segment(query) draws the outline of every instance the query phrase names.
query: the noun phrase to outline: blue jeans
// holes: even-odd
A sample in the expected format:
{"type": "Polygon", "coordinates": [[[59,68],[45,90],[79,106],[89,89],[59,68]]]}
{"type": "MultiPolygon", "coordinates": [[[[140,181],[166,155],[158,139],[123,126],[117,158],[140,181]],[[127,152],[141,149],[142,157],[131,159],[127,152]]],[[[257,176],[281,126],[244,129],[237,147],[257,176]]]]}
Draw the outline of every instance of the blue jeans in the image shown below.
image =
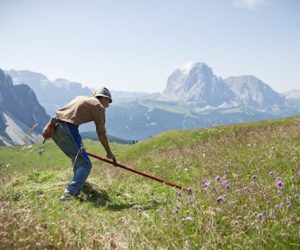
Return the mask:
{"type": "Polygon", "coordinates": [[[58,121],[56,125],[56,130],[52,138],[61,150],[71,159],[73,166],[73,173],[74,175],[72,180],[69,184],[65,192],[68,192],[72,194],[78,195],[82,189],[86,180],[88,177],[91,170],[92,165],[90,160],[86,152],[83,148],[82,140],[78,130],[78,127],[72,124],[58,121]]]}

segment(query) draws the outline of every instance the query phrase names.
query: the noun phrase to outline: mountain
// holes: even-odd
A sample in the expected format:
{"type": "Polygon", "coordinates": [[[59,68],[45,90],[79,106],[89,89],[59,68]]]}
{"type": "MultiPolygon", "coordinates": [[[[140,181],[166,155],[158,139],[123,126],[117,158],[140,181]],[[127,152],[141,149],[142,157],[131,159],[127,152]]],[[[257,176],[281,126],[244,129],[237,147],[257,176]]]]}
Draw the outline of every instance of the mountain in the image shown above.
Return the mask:
{"type": "MultiPolygon", "coordinates": [[[[13,80],[14,84],[26,84],[32,88],[36,94],[38,99],[41,104],[51,116],[54,116],[57,109],[67,103],[75,97],[80,95],[87,96],[91,95],[95,89],[87,87],[85,87],[80,83],[71,81],[64,79],[57,79],[53,81],[49,80],[45,75],[39,73],[26,70],[22,70],[18,71],[14,70],[10,70],[6,73],[11,76],[13,80]]],[[[157,97],[160,94],[156,93],[151,94],[143,92],[117,91],[112,90],[113,102],[116,103],[130,102],[142,99],[153,98],[157,97]]]]}
{"type": "Polygon", "coordinates": [[[58,108],[63,105],[67,103],[71,100],[78,95],[91,95],[92,90],[86,87],[83,87],[80,83],[74,82],[69,81],[64,79],[57,79],[54,81],[49,80],[47,77],[42,74],[25,70],[18,71],[14,70],[10,70],[6,72],[12,77],[13,81],[16,85],[21,84],[25,84],[31,87],[35,93],[39,101],[47,111],[47,113],[53,116],[58,108]]]}
{"type": "Polygon", "coordinates": [[[279,113],[287,110],[287,102],[285,97],[276,92],[264,82],[254,76],[240,76],[223,79],[214,75],[212,69],[204,63],[194,63],[175,70],[170,76],[167,81],[167,85],[159,99],[169,101],[183,102],[195,110],[225,108],[241,106],[258,111],[263,112],[279,113]]]}
{"type": "Polygon", "coordinates": [[[40,141],[42,138],[40,134],[44,125],[47,123],[50,117],[46,113],[45,109],[40,105],[33,90],[29,86],[22,84],[18,85],[14,85],[11,77],[7,75],[0,69],[0,145],[10,145],[30,143],[40,141]]]}
{"type": "Polygon", "coordinates": [[[282,94],[287,100],[287,102],[291,108],[293,108],[296,112],[300,113],[300,90],[293,90],[286,92],[282,94]]]}
{"type": "MultiPolygon", "coordinates": [[[[106,113],[106,126],[109,134],[125,140],[140,140],[168,130],[177,129],[188,129],[201,128],[224,124],[245,122],[284,117],[300,113],[300,104],[291,101],[275,91],[262,81],[254,76],[239,76],[223,79],[215,75],[210,67],[204,63],[191,63],[175,70],[168,79],[163,93],[152,93],[154,94],[120,91],[111,91],[114,101],[106,113]]],[[[36,92],[38,99],[50,115],[54,115],[58,107],[63,105],[73,98],[78,95],[90,95],[93,90],[78,83],[60,79],[53,81],[41,74],[28,71],[20,71],[10,70],[8,72],[16,83],[25,83],[32,87],[36,92]]],[[[80,132],[96,130],[94,124],[90,123],[80,127],[80,132]]]]}
{"type": "Polygon", "coordinates": [[[265,83],[259,79],[253,76],[249,75],[249,76],[245,75],[245,76],[230,77],[224,80],[235,94],[239,104],[250,108],[264,112],[281,112],[282,110],[287,108],[286,100],[283,96],[276,92],[269,86],[265,83]]]}
{"type": "Polygon", "coordinates": [[[167,81],[167,84],[164,90],[162,96],[158,99],[163,100],[179,102],[184,102],[191,106],[198,107],[204,107],[208,106],[217,107],[223,105],[233,104],[235,100],[235,95],[225,82],[220,78],[214,75],[212,69],[204,63],[194,63],[186,66],[182,68],[176,69],[170,76],[167,81]]]}

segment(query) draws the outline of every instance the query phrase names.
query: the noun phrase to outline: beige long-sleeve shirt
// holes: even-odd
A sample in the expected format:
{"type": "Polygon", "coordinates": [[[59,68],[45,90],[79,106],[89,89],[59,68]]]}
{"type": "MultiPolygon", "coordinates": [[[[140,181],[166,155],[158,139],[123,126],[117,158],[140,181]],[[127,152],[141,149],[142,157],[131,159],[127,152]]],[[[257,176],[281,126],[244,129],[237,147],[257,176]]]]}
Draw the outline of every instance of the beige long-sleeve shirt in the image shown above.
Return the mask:
{"type": "Polygon", "coordinates": [[[78,96],[63,107],[59,109],[56,113],[57,118],[62,121],[71,123],[77,126],[94,120],[96,126],[96,130],[98,134],[106,134],[105,123],[105,109],[97,98],[93,97],[78,96]]]}

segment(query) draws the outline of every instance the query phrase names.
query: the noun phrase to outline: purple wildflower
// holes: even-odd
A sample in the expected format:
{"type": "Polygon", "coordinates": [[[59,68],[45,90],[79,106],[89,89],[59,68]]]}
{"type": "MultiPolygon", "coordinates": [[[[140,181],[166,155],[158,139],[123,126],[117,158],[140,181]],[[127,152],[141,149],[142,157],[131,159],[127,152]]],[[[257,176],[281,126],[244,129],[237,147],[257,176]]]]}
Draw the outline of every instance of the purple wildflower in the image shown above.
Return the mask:
{"type": "Polygon", "coordinates": [[[208,181],[204,179],[204,180],[201,181],[201,183],[204,188],[209,187],[209,182],[208,181]]]}
{"type": "Polygon", "coordinates": [[[221,178],[218,174],[215,178],[215,180],[220,181],[221,179],[221,178]]]}
{"type": "Polygon", "coordinates": [[[278,190],[281,190],[283,187],[283,183],[280,178],[279,176],[276,181],[276,186],[278,190]]]}

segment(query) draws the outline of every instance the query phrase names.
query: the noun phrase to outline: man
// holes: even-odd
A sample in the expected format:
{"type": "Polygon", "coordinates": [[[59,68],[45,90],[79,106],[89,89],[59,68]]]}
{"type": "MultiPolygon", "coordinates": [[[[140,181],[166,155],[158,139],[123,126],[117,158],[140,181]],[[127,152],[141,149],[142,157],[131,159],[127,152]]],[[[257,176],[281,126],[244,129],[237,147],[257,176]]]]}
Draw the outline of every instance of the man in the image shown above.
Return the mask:
{"type": "Polygon", "coordinates": [[[116,159],[110,148],[106,134],[105,123],[105,108],[108,108],[110,103],[112,103],[111,94],[107,88],[103,87],[102,89],[98,90],[90,97],[78,96],[65,106],[59,109],[56,113],[56,125],[55,132],[52,138],[61,150],[72,160],[73,168],[73,173],[74,175],[72,180],[67,187],[60,199],[62,201],[67,201],[77,197],[82,189],[89,174],[92,166],[91,162],[86,152],[83,147],[82,140],[78,128],[80,125],[91,121],[95,122],[97,132],[99,140],[107,153],[106,157],[113,160],[116,164],[116,159]]]}

